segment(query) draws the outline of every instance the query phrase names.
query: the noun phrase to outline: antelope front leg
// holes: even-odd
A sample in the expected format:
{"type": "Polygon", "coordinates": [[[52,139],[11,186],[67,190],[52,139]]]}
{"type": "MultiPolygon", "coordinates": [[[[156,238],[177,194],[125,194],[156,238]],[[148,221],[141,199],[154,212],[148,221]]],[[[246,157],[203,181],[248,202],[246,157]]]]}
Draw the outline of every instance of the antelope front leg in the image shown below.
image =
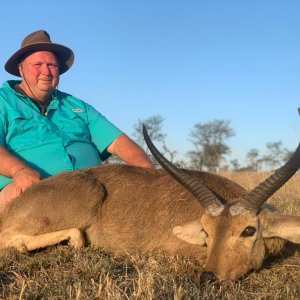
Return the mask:
{"type": "Polygon", "coordinates": [[[69,240],[69,244],[76,249],[83,247],[85,243],[84,237],[80,229],[76,228],[68,229],[32,236],[14,232],[7,232],[1,236],[1,248],[5,249],[10,247],[15,248],[20,252],[25,252],[54,245],[66,240],[69,240]]]}

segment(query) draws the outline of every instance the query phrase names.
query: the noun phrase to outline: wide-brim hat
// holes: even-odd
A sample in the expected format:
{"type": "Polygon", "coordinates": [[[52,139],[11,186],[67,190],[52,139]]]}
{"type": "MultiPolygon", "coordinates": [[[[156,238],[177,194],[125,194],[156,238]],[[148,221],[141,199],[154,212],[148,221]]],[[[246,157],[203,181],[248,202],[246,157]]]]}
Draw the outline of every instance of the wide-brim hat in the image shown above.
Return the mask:
{"type": "Polygon", "coordinates": [[[39,30],[32,33],[25,37],[21,44],[21,48],[12,55],[8,60],[5,65],[5,70],[9,73],[16,76],[20,77],[18,66],[22,59],[26,58],[26,55],[36,51],[49,51],[53,52],[56,56],[58,60],[59,64],[59,74],[65,73],[72,65],[74,61],[74,55],[73,51],[69,48],[60,44],[54,43],[51,41],[50,36],[45,30],[39,30]]]}

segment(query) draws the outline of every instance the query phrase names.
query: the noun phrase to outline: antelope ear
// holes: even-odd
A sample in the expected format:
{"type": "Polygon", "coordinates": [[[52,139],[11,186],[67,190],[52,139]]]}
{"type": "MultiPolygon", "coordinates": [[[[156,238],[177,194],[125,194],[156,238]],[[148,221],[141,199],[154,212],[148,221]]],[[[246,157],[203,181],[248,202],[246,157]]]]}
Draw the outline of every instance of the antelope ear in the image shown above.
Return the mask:
{"type": "Polygon", "coordinates": [[[284,239],[294,243],[300,244],[300,216],[292,216],[284,215],[273,213],[262,214],[261,222],[262,226],[262,234],[264,238],[270,238],[275,237],[284,239]]]}
{"type": "Polygon", "coordinates": [[[193,221],[179,226],[175,226],[172,231],[174,235],[178,238],[188,243],[198,245],[205,245],[206,243],[206,235],[199,221],[193,221]]]}

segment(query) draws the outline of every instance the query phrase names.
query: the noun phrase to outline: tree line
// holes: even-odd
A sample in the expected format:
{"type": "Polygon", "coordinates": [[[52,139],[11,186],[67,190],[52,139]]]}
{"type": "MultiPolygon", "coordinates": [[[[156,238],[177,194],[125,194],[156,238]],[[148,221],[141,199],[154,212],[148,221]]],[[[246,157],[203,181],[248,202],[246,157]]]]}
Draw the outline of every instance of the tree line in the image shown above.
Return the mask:
{"type": "Polygon", "coordinates": [[[229,138],[235,136],[235,132],[230,126],[230,120],[217,119],[207,122],[200,122],[195,124],[189,135],[189,139],[192,144],[193,148],[186,153],[184,160],[178,157],[178,152],[168,147],[166,143],[166,138],[167,134],[163,133],[163,126],[164,118],[160,115],[155,115],[142,120],[138,120],[133,126],[133,138],[143,148],[151,158],[149,151],[146,146],[142,133],[142,124],[145,124],[149,135],[152,140],[159,148],[162,153],[173,163],[180,167],[185,168],[216,173],[223,171],[264,171],[270,171],[275,169],[287,161],[291,156],[293,152],[283,146],[282,141],[278,141],[266,143],[266,154],[261,154],[259,149],[255,148],[250,149],[246,154],[245,165],[241,165],[237,158],[227,162],[227,156],[231,153],[231,149],[228,143],[229,138]]]}

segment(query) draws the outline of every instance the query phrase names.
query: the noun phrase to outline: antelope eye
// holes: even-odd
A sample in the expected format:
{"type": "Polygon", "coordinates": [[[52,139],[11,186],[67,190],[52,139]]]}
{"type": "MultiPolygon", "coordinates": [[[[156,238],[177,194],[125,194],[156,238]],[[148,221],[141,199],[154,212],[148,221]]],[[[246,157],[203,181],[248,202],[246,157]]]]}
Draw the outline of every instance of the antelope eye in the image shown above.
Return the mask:
{"type": "Polygon", "coordinates": [[[254,235],[256,231],[256,228],[252,227],[253,226],[249,226],[245,228],[241,235],[243,237],[250,237],[254,235]]]}

